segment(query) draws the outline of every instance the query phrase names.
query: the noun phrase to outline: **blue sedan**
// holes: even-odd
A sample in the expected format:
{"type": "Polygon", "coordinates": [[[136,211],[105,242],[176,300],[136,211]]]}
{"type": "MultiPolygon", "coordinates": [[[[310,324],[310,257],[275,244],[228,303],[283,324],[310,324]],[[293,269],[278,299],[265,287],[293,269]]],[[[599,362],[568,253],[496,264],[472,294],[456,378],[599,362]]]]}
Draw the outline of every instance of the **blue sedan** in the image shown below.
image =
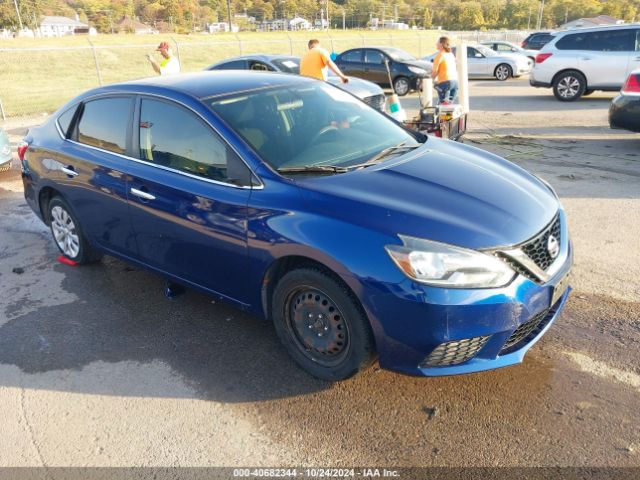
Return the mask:
{"type": "Polygon", "coordinates": [[[104,253],[155,271],[175,283],[205,291],[272,322],[287,351],[303,369],[322,379],[341,380],[358,373],[378,358],[381,367],[408,374],[430,376],[476,372],[518,363],[559,316],[569,294],[568,279],[572,256],[565,214],[551,186],[498,156],[467,146],[411,132],[348,93],[324,82],[290,75],[228,71],[154,78],[94,89],[70,101],[40,127],[32,129],[19,149],[27,203],[51,229],[54,241],[64,256],[77,263],[97,262],[104,253]]]}

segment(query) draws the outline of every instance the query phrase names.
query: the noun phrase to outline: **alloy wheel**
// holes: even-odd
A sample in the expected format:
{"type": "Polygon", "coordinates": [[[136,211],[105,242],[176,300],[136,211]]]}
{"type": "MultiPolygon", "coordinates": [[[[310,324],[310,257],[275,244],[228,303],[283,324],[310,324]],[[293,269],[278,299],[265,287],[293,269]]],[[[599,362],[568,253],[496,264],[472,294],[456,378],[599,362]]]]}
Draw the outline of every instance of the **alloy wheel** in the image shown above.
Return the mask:
{"type": "Polygon", "coordinates": [[[508,79],[510,75],[510,71],[508,66],[505,65],[501,65],[497,67],[496,72],[496,78],[501,81],[504,81],[508,79]]]}
{"type": "Polygon", "coordinates": [[[70,215],[65,209],[56,204],[51,210],[51,226],[55,240],[61,251],[68,257],[72,259],[76,258],[80,251],[80,240],[76,231],[76,227],[70,215]]]}
{"type": "Polygon", "coordinates": [[[580,87],[580,83],[578,79],[572,76],[566,76],[559,81],[557,87],[558,94],[563,98],[570,99],[574,97],[578,94],[580,87]]]}

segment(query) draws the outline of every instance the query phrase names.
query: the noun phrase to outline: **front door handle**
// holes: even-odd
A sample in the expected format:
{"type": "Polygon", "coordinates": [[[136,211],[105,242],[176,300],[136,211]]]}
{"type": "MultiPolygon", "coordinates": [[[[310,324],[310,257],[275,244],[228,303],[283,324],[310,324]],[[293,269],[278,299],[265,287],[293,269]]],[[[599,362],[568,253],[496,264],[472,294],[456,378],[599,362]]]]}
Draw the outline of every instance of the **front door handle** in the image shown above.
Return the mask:
{"type": "Polygon", "coordinates": [[[135,188],[131,188],[130,191],[132,194],[142,199],[147,200],[155,200],[156,198],[155,196],[149,193],[135,188]]]}
{"type": "Polygon", "coordinates": [[[61,167],[61,171],[70,177],[74,177],[78,175],[78,172],[75,171],[72,166],[61,167]]]}
{"type": "Polygon", "coordinates": [[[589,57],[583,57],[582,60],[584,61],[588,61],[592,59],[589,57]]]}

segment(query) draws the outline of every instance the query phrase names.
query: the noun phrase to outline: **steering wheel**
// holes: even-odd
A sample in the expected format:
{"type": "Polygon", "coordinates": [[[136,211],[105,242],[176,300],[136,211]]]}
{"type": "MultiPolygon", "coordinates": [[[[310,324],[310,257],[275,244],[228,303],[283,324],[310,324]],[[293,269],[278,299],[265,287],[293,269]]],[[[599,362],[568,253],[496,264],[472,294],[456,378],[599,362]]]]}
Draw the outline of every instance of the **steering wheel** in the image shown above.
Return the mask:
{"type": "Polygon", "coordinates": [[[339,130],[337,126],[333,125],[327,125],[319,130],[313,137],[310,142],[310,144],[315,144],[319,138],[328,133],[333,131],[337,131],[339,130]]]}

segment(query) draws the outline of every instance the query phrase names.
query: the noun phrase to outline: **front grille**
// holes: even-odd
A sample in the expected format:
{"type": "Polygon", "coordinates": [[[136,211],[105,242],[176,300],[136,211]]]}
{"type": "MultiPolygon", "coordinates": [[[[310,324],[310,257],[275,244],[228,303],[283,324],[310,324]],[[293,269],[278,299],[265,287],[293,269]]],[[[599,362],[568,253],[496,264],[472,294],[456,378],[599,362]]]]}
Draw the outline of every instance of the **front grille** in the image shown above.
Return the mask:
{"type": "Polygon", "coordinates": [[[552,234],[560,243],[561,239],[561,234],[560,217],[556,215],[556,218],[536,237],[523,245],[521,248],[524,253],[531,258],[537,266],[546,271],[548,267],[552,264],[555,259],[550,255],[547,247],[548,239],[552,234]]]}
{"type": "Polygon", "coordinates": [[[518,327],[509,338],[498,355],[504,355],[520,349],[534,339],[546,326],[556,313],[562,300],[560,299],[550,308],[536,315],[518,327]]]}
{"type": "Polygon", "coordinates": [[[471,338],[443,343],[436,347],[432,352],[419,366],[420,368],[449,366],[461,364],[473,358],[489,339],[489,336],[480,336],[471,338]]]}
{"type": "Polygon", "coordinates": [[[365,103],[374,108],[378,110],[384,111],[385,108],[386,98],[384,94],[378,94],[380,95],[375,95],[367,97],[363,99],[365,103]]]}

